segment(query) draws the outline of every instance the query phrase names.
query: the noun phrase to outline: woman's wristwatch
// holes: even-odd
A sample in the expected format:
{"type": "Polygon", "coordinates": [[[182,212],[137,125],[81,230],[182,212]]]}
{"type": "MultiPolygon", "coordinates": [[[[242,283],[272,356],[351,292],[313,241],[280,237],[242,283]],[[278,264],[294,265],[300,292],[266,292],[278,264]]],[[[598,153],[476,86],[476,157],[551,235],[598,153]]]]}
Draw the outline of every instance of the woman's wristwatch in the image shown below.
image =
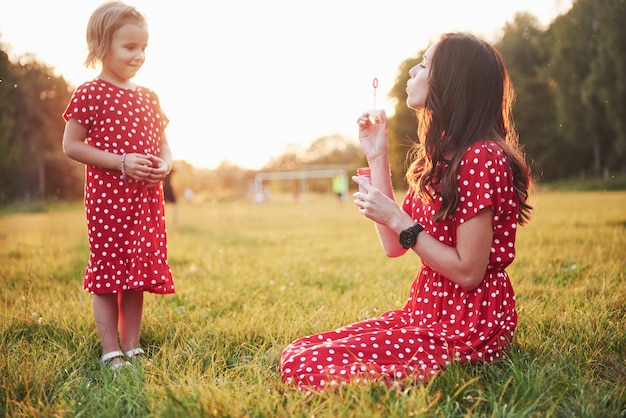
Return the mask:
{"type": "Polygon", "coordinates": [[[421,224],[416,224],[402,231],[399,236],[399,241],[403,248],[407,250],[411,248],[416,244],[417,236],[425,229],[421,224]]]}

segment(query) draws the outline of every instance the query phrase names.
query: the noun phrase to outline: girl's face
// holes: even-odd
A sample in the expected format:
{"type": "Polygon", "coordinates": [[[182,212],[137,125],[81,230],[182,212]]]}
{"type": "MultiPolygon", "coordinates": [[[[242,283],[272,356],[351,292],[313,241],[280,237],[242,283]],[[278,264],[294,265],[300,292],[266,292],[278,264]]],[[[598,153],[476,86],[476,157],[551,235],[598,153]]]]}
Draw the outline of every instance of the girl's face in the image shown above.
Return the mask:
{"type": "Polygon", "coordinates": [[[147,25],[139,23],[127,23],[114,32],[111,41],[109,48],[105,56],[102,60],[102,72],[101,77],[115,84],[123,85],[133,78],[142,66],[145,60],[145,50],[147,46],[149,37],[147,25]]]}
{"type": "Polygon", "coordinates": [[[416,110],[424,107],[428,93],[428,78],[430,73],[431,59],[436,49],[437,44],[432,44],[425,53],[421,62],[409,70],[410,79],[407,82],[407,106],[412,109],[416,110]]]}

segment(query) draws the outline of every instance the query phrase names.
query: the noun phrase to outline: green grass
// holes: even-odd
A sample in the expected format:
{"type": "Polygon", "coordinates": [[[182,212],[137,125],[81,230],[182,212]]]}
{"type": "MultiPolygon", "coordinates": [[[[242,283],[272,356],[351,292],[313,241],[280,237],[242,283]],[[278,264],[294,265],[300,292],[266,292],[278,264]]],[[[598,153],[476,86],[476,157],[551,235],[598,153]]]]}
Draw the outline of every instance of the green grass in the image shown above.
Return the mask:
{"type": "Polygon", "coordinates": [[[349,203],[341,205],[331,197],[308,196],[298,203],[277,199],[263,206],[244,203],[179,205],[177,225],[169,225],[170,261],[178,288],[175,296],[146,295],[142,345],[148,350],[151,366],[127,368],[115,375],[99,365],[99,348],[93,321],[90,295],[82,290],[82,275],[88,255],[83,207],[63,205],[35,213],[4,213],[0,218],[0,293],[2,304],[0,320],[0,416],[118,417],[123,416],[177,417],[211,416],[220,417],[414,417],[486,417],[617,417],[626,415],[626,192],[571,192],[541,191],[532,223],[518,231],[518,257],[509,270],[517,295],[520,320],[510,357],[492,365],[454,365],[429,383],[396,391],[376,386],[350,386],[330,394],[307,396],[281,382],[277,367],[282,349],[296,337],[332,329],[403,306],[419,263],[413,255],[388,260],[381,250],[373,226],[349,203]]]}
{"type": "Polygon", "coordinates": [[[541,184],[541,187],[549,190],[570,191],[622,191],[626,190],[626,174],[622,173],[604,178],[593,178],[593,177],[585,179],[576,178],[557,181],[546,184],[541,184]]]}

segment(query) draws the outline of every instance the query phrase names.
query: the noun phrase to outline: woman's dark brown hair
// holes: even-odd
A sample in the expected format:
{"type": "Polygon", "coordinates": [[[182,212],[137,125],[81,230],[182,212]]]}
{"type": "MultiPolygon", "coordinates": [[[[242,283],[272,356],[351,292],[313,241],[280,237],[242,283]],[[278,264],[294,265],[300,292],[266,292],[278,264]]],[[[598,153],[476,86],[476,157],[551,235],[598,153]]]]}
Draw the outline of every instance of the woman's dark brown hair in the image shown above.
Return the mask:
{"type": "Polygon", "coordinates": [[[495,142],[505,153],[512,171],[514,189],[520,202],[518,221],[522,226],[529,220],[532,207],[528,202],[529,192],[532,182],[532,173],[519,142],[512,114],[515,95],[511,81],[500,54],[489,44],[472,35],[456,33],[443,35],[432,56],[428,85],[429,89],[424,109],[417,110],[419,142],[414,145],[410,155],[414,157],[406,176],[408,183],[424,201],[432,198],[439,193],[443,201],[441,208],[434,216],[434,221],[440,221],[452,215],[458,205],[459,199],[456,182],[459,164],[468,148],[476,142],[487,140],[495,142]]]}

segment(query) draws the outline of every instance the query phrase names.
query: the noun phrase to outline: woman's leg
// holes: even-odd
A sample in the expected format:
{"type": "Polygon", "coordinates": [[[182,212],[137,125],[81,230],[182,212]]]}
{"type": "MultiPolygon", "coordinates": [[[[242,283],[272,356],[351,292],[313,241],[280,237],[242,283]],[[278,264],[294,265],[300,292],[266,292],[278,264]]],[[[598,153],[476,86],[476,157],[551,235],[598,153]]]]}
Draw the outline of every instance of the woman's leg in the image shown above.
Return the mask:
{"type": "MultiPolygon", "coordinates": [[[[118,294],[93,295],[93,305],[94,317],[97,331],[102,347],[102,353],[106,354],[120,349],[118,339],[118,294]]],[[[113,359],[112,362],[114,364],[122,359],[113,359]]]]}
{"type": "Polygon", "coordinates": [[[120,293],[118,297],[119,305],[119,323],[121,346],[124,353],[139,346],[139,341],[140,337],[143,307],[143,291],[128,290],[120,293]]]}
{"type": "Polygon", "coordinates": [[[293,342],[283,351],[279,367],[284,381],[298,386],[305,393],[312,390],[321,391],[351,382],[374,381],[382,382],[393,387],[397,382],[409,377],[424,380],[428,377],[426,372],[429,353],[424,350],[424,343],[432,344],[432,337],[424,336],[419,328],[409,327],[406,314],[401,310],[388,312],[377,318],[364,320],[335,330],[301,338],[293,342]]]}

